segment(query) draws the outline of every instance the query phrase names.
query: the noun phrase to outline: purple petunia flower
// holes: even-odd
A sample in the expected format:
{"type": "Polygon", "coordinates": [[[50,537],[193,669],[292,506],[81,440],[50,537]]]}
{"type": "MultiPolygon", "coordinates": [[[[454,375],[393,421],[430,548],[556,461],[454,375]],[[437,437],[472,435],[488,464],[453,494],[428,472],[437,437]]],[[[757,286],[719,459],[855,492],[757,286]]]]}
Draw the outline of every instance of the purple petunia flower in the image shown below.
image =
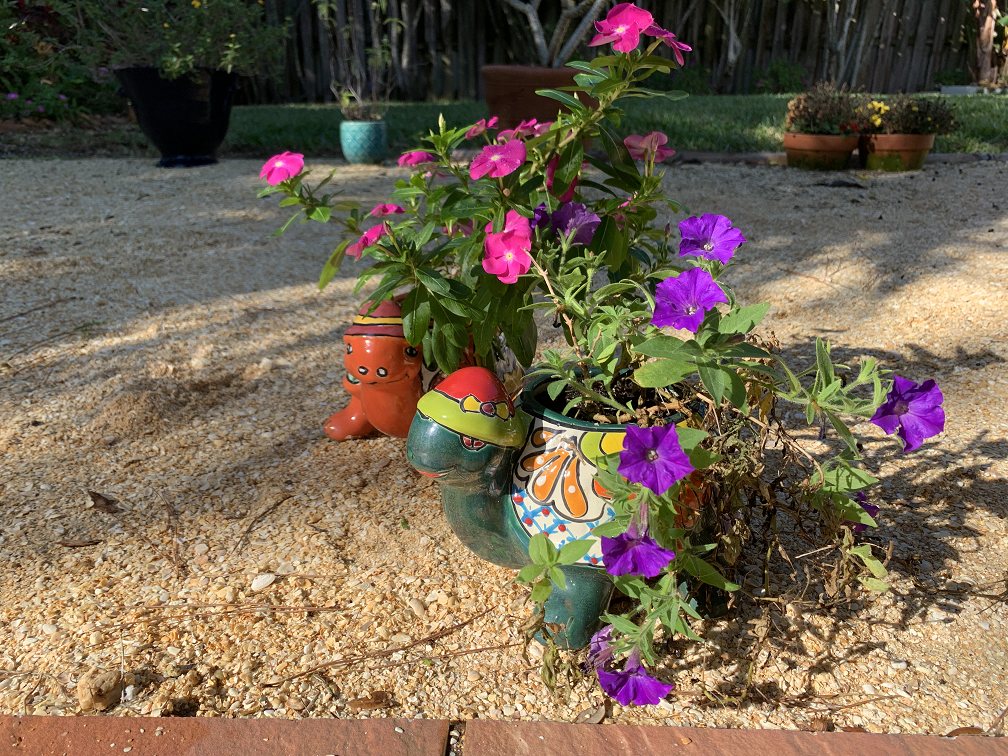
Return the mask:
{"type": "Polygon", "coordinates": [[[662,495],[678,481],[690,474],[694,469],[680,444],[675,426],[670,425],[642,428],[636,425],[627,425],[624,441],[624,448],[620,453],[618,472],[631,482],[642,484],[658,495],[662,495]]]}
{"type": "Polygon", "coordinates": [[[574,232],[573,243],[587,245],[591,243],[595,232],[600,223],[600,217],[592,212],[582,203],[567,202],[552,214],[551,221],[554,232],[566,237],[574,232]]]}
{"type": "Polygon", "coordinates": [[[735,251],[746,239],[738,229],[732,228],[731,220],[726,217],[707,213],[701,216],[688,218],[678,224],[682,238],[680,245],[680,257],[694,255],[726,264],[732,257],[735,251]]]}
{"type": "Polygon", "coordinates": [[[7,99],[10,100],[18,99],[19,95],[15,93],[12,92],[7,94],[7,99]]]}
{"type": "MultiPolygon", "coordinates": [[[[858,491],[854,500],[874,519],[878,516],[879,506],[867,504],[867,494],[863,491],[858,491]]],[[[869,528],[867,524],[845,520],[844,524],[850,526],[853,532],[863,532],[869,528]]]]}
{"type": "Polygon", "coordinates": [[[655,309],[651,324],[657,327],[669,326],[690,331],[695,334],[703,321],[706,311],[713,308],[716,303],[728,303],[727,297],[708,272],[698,267],[694,267],[673,278],[666,279],[658,285],[655,309]]]}
{"type": "Polygon", "coordinates": [[[612,642],[612,633],[614,629],[612,625],[606,625],[592,636],[590,641],[587,661],[591,669],[597,670],[605,667],[608,662],[613,658],[614,652],[614,648],[612,642]]]}
{"type": "Polygon", "coordinates": [[[626,532],[611,538],[604,536],[600,538],[603,559],[607,573],[617,577],[625,575],[641,575],[647,577],[656,577],[676,556],[673,551],[660,547],[654,539],[642,531],[636,520],[632,520],[626,532]]]}
{"type": "Polygon", "coordinates": [[[604,691],[615,699],[624,707],[632,703],[638,705],[657,704],[674,689],[675,685],[662,682],[648,675],[641,663],[639,650],[633,649],[622,671],[611,672],[603,670],[598,671],[599,682],[604,691]]]}
{"type": "Polygon", "coordinates": [[[904,441],[904,452],[912,451],[920,447],[924,440],[937,435],[943,431],[945,423],[945,415],[942,407],[943,395],[934,380],[929,380],[920,385],[897,375],[885,402],[877,409],[870,421],[888,434],[895,432],[904,441]]]}
{"type": "Polygon", "coordinates": [[[66,100],[67,98],[67,96],[63,94],[59,94],[58,97],[61,100],[66,100]]]}
{"type": "Polygon", "coordinates": [[[536,228],[541,226],[545,227],[549,227],[551,218],[551,215],[546,204],[543,203],[534,209],[534,216],[530,223],[531,228],[536,228]]]}

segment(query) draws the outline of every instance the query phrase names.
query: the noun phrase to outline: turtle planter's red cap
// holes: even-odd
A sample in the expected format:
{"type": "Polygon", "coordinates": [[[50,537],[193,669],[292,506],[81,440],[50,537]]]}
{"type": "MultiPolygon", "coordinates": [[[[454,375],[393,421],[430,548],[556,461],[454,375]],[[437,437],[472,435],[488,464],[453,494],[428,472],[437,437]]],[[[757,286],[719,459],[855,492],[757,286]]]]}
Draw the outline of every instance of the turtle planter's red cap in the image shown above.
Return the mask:
{"type": "Polygon", "coordinates": [[[404,338],[401,309],[400,305],[392,300],[383,300],[372,312],[367,313],[373,302],[364,303],[352,324],[345,333],[346,336],[387,336],[404,338]]]}

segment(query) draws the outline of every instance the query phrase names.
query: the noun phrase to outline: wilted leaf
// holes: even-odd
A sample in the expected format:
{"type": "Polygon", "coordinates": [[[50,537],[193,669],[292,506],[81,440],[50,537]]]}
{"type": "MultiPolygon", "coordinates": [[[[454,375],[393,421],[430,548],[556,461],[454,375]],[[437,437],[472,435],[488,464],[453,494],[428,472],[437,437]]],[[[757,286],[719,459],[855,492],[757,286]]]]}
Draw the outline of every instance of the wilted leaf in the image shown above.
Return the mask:
{"type": "Polygon", "coordinates": [[[578,714],[574,721],[575,724],[599,724],[604,719],[606,712],[606,708],[604,704],[584,709],[578,714]]]}
{"type": "Polygon", "coordinates": [[[386,708],[391,705],[392,699],[391,694],[385,691],[377,691],[369,696],[353,699],[347,702],[347,706],[354,711],[369,711],[386,708]]]}
{"type": "Polygon", "coordinates": [[[101,512],[106,513],[113,514],[119,511],[115,505],[117,501],[110,497],[94,491],[88,490],[88,494],[95,509],[101,512]]]}
{"type": "Polygon", "coordinates": [[[971,726],[957,728],[947,733],[944,737],[956,737],[964,735],[969,736],[982,736],[987,734],[983,729],[971,726]]]}
{"type": "Polygon", "coordinates": [[[102,541],[96,540],[63,540],[61,541],[57,541],[58,544],[67,548],[79,548],[93,546],[98,544],[102,541]]]}

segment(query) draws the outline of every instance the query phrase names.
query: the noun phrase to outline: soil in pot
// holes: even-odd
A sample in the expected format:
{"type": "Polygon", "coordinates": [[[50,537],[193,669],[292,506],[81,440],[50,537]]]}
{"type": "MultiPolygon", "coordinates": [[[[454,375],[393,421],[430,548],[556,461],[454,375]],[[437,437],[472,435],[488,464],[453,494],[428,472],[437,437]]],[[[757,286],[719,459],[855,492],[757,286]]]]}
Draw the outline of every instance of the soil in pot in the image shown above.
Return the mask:
{"type": "Polygon", "coordinates": [[[863,136],[860,148],[865,152],[864,166],[869,169],[895,172],[920,169],[933,146],[935,138],[934,134],[875,134],[863,136]]]}
{"type": "Polygon", "coordinates": [[[234,94],[237,86],[237,74],[211,69],[199,69],[190,76],[168,79],[163,78],[156,67],[131,67],[115,70],[116,75],[132,106],[141,129],[163,156],[157,165],[164,167],[187,167],[217,163],[216,151],[226,136],[234,94]]]}
{"type": "Polygon", "coordinates": [[[854,149],[858,147],[858,135],[848,136],[813,134],[801,134],[788,132],[783,136],[788,166],[811,170],[841,170],[846,169],[854,149]]]}
{"type": "MultiPolygon", "coordinates": [[[[557,101],[536,94],[536,90],[575,86],[574,77],[577,71],[570,68],[546,68],[526,66],[502,66],[492,65],[482,67],[481,71],[489,114],[499,118],[499,127],[503,129],[515,128],[522,121],[534,118],[540,123],[554,121],[559,110],[570,111],[557,101]]],[[[595,101],[580,95],[581,100],[589,107],[598,106],[595,101]]]]}

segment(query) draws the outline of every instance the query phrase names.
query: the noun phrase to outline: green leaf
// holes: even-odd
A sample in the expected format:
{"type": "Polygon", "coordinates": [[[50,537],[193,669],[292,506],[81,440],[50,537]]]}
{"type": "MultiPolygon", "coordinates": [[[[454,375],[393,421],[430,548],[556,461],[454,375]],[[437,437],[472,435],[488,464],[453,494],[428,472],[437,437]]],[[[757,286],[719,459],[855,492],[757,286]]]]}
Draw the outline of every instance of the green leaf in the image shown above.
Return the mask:
{"type": "Polygon", "coordinates": [[[345,251],[350,243],[350,239],[340,243],[336,248],[323,268],[318,285],[319,291],[323,290],[339,271],[342,264],[346,256],[345,251]]]}
{"type": "Polygon", "coordinates": [[[696,446],[687,452],[690,462],[694,469],[699,470],[706,469],[722,459],[723,455],[708,450],[700,446],[696,446]]]}
{"type": "Polygon", "coordinates": [[[723,316],[719,325],[719,332],[725,334],[748,333],[763,320],[770,306],[769,302],[740,308],[723,316]]]}
{"type": "Polygon", "coordinates": [[[696,365],[681,360],[663,359],[648,363],[637,369],[634,374],[634,379],[637,384],[643,387],[666,387],[683,380],[696,372],[696,365]]]}
{"type": "Polygon", "coordinates": [[[581,102],[570,94],[561,91],[550,89],[543,89],[541,90],[536,90],[536,94],[545,97],[558,101],[566,105],[574,112],[582,112],[587,109],[581,102]]]}
{"type": "Polygon", "coordinates": [[[552,592],[552,584],[550,580],[546,578],[543,578],[536,583],[532,590],[530,598],[533,602],[541,604],[547,600],[552,592]]]}
{"type": "Polygon", "coordinates": [[[562,590],[566,591],[566,580],[564,574],[557,565],[549,568],[549,573],[552,583],[562,590]]]}
{"type": "MultiPolygon", "coordinates": [[[[841,464],[836,467],[825,470],[824,484],[827,489],[840,492],[855,491],[868,488],[879,480],[867,472],[858,468],[845,464],[841,464]]],[[[813,479],[813,483],[818,483],[818,472],[813,479]]]]}
{"type": "Polygon", "coordinates": [[[727,378],[723,370],[717,365],[713,363],[705,361],[697,361],[697,368],[704,386],[706,387],[712,398],[717,406],[721,404],[726,386],[727,378]]]}
{"type": "Polygon", "coordinates": [[[565,146],[561,152],[554,178],[552,193],[556,196],[562,196],[568,189],[580,172],[583,160],[583,146],[581,140],[573,140],[565,146]]]}
{"type": "Polygon", "coordinates": [[[421,267],[416,270],[417,279],[432,293],[446,298],[450,293],[450,287],[448,282],[438,271],[428,267],[421,267]]]}
{"type": "Polygon", "coordinates": [[[562,380],[556,380],[548,384],[547,388],[547,392],[551,399],[555,401],[562,392],[567,384],[562,380]]]}
{"type": "Polygon", "coordinates": [[[561,548],[558,554],[557,560],[559,564],[568,565],[573,564],[584,557],[591,549],[595,542],[593,539],[580,539],[566,544],[561,548]]]}
{"type": "Polygon", "coordinates": [[[817,337],[816,342],[816,357],[818,374],[817,378],[822,381],[821,388],[825,388],[834,382],[835,377],[832,363],[830,357],[830,344],[817,337]]]}
{"type": "Polygon", "coordinates": [[[529,545],[529,555],[535,564],[549,566],[556,563],[556,552],[553,545],[545,533],[541,533],[531,537],[529,545]]]}
{"type": "Polygon", "coordinates": [[[614,520],[599,525],[592,529],[592,534],[599,537],[614,537],[626,531],[627,523],[621,523],[614,520]]]}
{"type": "Polygon", "coordinates": [[[542,568],[538,565],[533,564],[525,566],[521,569],[516,579],[519,582],[528,584],[537,579],[542,572],[542,568]]]}
{"type": "Polygon", "coordinates": [[[680,444],[684,450],[689,454],[691,450],[699,445],[704,439],[708,437],[708,433],[702,430],[685,427],[677,427],[676,431],[680,444]]]}
{"type": "Polygon", "coordinates": [[[279,207],[284,207],[301,204],[301,197],[288,197],[279,202],[279,207]]]}
{"type": "Polygon", "coordinates": [[[333,211],[327,206],[316,206],[309,216],[313,220],[323,223],[328,222],[333,211]]]}
{"type": "Polygon", "coordinates": [[[883,581],[873,577],[863,576],[859,576],[859,580],[866,589],[879,593],[886,593],[889,589],[889,585],[883,581]]]}
{"type": "Polygon", "coordinates": [[[286,230],[301,214],[301,209],[296,214],[292,216],[278,229],[269,236],[271,237],[278,237],[283,234],[286,230]]]}
{"type": "Polygon", "coordinates": [[[840,514],[848,521],[858,524],[863,524],[872,527],[876,527],[877,523],[865,509],[855,501],[845,496],[834,496],[833,499],[840,514]]]}
{"type": "Polygon", "coordinates": [[[747,394],[745,386],[737,372],[729,367],[722,366],[722,371],[725,375],[727,379],[726,395],[733,406],[747,414],[748,414],[747,394]]]}
{"type": "Polygon", "coordinates": [[[825,415],[833,427],[844,441],[852,453],[856,455],[860,455],[856,440],[847,426],[839,417],[832,412],[823,409],[825,415]]]}
{"type": "Polygon", "coordinates": [[[729,592],[738,590],[739,586],[727,580],[717,569],[707,562],[702,559],[694,558],[690,558],[684,561],[683,568],[692,575],[703,582],[729,592]]]}
{"type": "Polygon", "coordinates": [[[402,309],[404,336],[410,344],[415,346],[419,344],[430,325],[431,313],[431,308],[426,289],[418,286],[413,289],[404,300],[402,309]]]}
{"type": "Polygon", "coordinates": [[[620,634],[634,636],[641,630],[638,626],[628,619],[619,615],[614,615],[607,613],[605,616],[607,622],[612,625],[620,634]]]}
{"type": "Polygon", "coordinates": [[[681,358],[683,356],[683,349],[686,342],[675,337],[663,334],[659,334],[634,347],[634,351],[651,357],[670,358],[681,358]]]}
{"type": "Polygon", "coordinates": [[[623,142],[604,126],[599,125],[599,135],[612,167],[622,175],[635,183],[635,188],[640,185],[640,175],[635,162],[623,142]]]}

